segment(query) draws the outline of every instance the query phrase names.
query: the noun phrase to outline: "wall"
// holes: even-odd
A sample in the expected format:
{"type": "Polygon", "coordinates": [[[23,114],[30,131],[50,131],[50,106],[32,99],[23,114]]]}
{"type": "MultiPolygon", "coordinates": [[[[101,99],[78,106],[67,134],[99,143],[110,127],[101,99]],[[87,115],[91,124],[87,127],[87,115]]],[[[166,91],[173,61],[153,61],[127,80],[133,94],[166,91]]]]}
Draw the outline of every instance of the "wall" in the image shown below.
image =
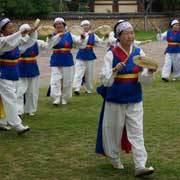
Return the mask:
{"type": "MultiPolygon", "coordinates": [[[[88,19],[90,20],[92,25],[92,29],[96,29],[98,26],[105,25],[109,25],[113,27],[118,20],[120,19],[124,19],[130,21],[133,25],[135,29],[142,30],[144,29],[144,19],[142,18],[126,18],[119,16],[119,17],[115,19],[111,18],[107,19],[88,19]]],[[[164,29],[168,28],[169,21],[173,19],[176,17],[160,17],[157,18],[153,17],[149,17],[148,20],[148,29],[154,29],[155,25],[162,29],[162,28],[164,29]]],[[[33,24],[34,20],[13,20],[14,23],[16,27],[16,30],[20,24],[25,23],[33,24]]],[[[79,25],[81,21],[82,20],[66,20],[67,25],[70,27],[73,25],[79,25]]],[[[53,20],[41,20],[41,24],[44,25],[53,25],[53,20]]],[[[178,17],[175,18],[177,18],[178,20],[178,17]]]]}

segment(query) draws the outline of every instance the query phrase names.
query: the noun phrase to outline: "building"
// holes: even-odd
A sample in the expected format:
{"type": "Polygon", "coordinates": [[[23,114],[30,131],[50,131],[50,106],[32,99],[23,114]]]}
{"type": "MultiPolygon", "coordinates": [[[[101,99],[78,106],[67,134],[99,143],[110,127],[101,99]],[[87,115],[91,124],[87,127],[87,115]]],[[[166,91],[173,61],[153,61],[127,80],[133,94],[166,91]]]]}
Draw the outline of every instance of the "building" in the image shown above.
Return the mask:
{"type": "Polygon", "coordinates": [[[106,13],[111,12],[121,12],[119,13],[127,12],[125,13],[130,12],[138,12],[138,5],[137,0],[93,0],[95,1],[90,1],[89,6],[91,12],[103,13],[108,12],[106,13]]]}

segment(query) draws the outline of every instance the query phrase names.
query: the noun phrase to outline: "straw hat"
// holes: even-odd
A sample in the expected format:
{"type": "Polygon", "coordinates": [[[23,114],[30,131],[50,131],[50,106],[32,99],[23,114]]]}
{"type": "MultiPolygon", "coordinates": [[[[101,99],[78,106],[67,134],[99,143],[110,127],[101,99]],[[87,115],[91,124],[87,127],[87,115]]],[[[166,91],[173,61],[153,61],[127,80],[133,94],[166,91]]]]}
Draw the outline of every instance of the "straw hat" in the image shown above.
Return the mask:
{"type": "Polygon", "coordinates": [[[133,59],[134,63],[139,66],[145,68],[156,70],[157,70],[158,66],[157,62],[153,59],[149,57],[145,56],[135,56],[133,59]]]}
{"type": "Polygon", "coordinates": [[[39,35],[46,36],[47,36],[55,32],[55,28],[52,26],[41,26],[38,30],[39,35]]]}
{"type": "Polygon", "coordinates": [[[83,28],[81,26],[77,26],[75,25],[71,27],[70,26],[69,30],[72,34],[76,35],[80,35],[83,34],[83,28]]]}
{"type": "Polygon", "coordinates": [[[103,35],[109,34],[112,30],[111,26],[107,25],[101,25],[103,26],[99,26],[95,31],[94,29],[94,32],[98,32],[103,35]]]}

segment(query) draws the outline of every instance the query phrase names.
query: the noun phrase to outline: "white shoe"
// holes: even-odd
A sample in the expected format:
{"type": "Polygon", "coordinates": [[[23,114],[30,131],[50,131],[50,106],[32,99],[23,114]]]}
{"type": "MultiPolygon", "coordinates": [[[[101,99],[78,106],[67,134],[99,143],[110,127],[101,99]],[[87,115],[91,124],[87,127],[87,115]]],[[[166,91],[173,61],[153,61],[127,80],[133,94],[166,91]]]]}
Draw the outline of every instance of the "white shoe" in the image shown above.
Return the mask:
{"type": "Polygon", "coordinates": [[[140,169],[136,169],[135,172],[135,177],[141,177],[152,174],[154,172],[154,168],[153,167],[145,168],[147,167],[140,169]]]}
{"type": "Polygon", "coordinates": [[[118,169],[122,169],[120,170],[124,169],[124,168],[123,164],[119,163],[115,164],[113,164],[113,168],[118,169]]]}
{"type": "Polygon", "coordinates": [[[60,104],[60,98],[58,97],[54,99],[53,104],[53,105],[57,105],[60,104]]]}
{"type": "Polygon", "coordinates": [[[124,167],[120,160],[121,159],[112,159],[111,162],[112,160],[112,164],[113,168],[118,169],[124,169],[124,167]]]}
{"type": "Polygon", "coordinates": [[[29,126],[25,126],[21,124],[20,123],[17,127],[16,125],[16,131],[19,135],[23,134],[28,131],[30,130],[29,126]]]}
{"type": "Polygon", "coordinates": [[[62,105],[66,105],[67,103],[68,102],[64,99],[62,99],[62,105]]]}
{"type": "Polygon", "coordinates": [[[86,90],[87,95],[88,94],[89,94],[93,93],[89,90],[86,90]]]}
{"type": "Polygon", "coordinates": [[[34,116],[36,114],[32,112],[33,113],[28,113],[29,116],[34,116]]]}

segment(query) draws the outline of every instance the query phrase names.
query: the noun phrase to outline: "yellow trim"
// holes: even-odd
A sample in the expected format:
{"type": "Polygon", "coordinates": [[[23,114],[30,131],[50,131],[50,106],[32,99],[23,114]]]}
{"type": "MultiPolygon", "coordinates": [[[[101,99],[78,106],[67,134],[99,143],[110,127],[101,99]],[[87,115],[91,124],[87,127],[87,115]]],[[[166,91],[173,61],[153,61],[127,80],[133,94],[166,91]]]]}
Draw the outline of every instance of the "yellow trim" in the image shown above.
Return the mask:
{"type": "Polygon", "coordinates": [[[57,49],[53,48],[53,50],[55,50],[66,51],[70,51],[72,49],[68,48],[61,48],[57,49]]]}
{"type": "Polygon", "coordinates": [[[0,97],[0,118],[5,118],[5,112],[2,100],[1,95],[0,97]]]}
{"type": "Polygon", "coordinates": [[[28,61],[35,60],[36,60],[36,57],[21,57],[20,60],[28,60],[26,61],[30,60],[28,61]]]}
{"type": "Polygon", "coordinates": [[[138,78],[138,73],[134,73],[136,74],[124,74],[116,75],[115,78],[138,78]]]}
{"type": "Polygon", "coordinates": [[[19,58],[17,59],[12,60],[6,59],[0,59],[0,62],[13,62],[14,63],[19,61],[21,59],[19,58]]]}
{"type": "Polygon", "coordinates": [[[170,42],[168,42],[168,45],[180,45],[180,43],[170,42]]]}

